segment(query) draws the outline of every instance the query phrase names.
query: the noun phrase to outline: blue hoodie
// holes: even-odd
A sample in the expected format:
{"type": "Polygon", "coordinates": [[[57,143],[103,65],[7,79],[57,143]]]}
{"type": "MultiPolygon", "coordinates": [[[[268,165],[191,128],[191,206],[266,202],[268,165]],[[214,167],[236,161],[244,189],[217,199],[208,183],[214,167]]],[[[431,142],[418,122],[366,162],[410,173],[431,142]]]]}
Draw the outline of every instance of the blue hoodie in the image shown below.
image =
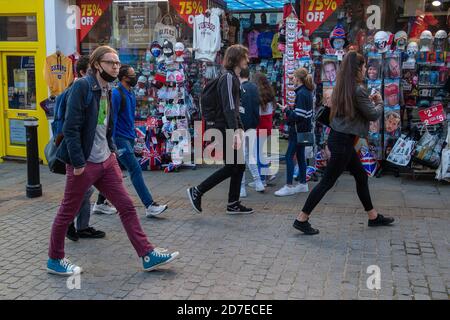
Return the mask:
{"type": "Polygon", "coordinates": [[[113,135],[114,139],[117,136],[129,139],[135,139],[136,136],[134,122],[135,118],[136,102],[136,98],[134,92],[127,90],[120,82],[118,86],[122,89],[126,99],[125,109],[120,111],[122,98],[118,88],[112,89],[112,98],[113,118],[114,124],[113,135]]]}

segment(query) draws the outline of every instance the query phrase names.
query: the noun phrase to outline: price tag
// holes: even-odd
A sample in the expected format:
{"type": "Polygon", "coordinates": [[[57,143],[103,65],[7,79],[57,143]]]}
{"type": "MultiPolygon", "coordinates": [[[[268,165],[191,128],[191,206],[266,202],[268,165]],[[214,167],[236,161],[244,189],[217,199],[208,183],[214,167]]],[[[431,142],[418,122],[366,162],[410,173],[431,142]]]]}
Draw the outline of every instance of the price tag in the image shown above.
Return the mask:
{"type": "Polygon", "coordinates": [[[424,110],[419,111],[419,115],[422,122],[426,125],[433,125],[441,123],[445,121],[446,120],[446,116],[444,112],[443,106],[442,104],[438,104],[438,105],[433,106],[424,110]]]}

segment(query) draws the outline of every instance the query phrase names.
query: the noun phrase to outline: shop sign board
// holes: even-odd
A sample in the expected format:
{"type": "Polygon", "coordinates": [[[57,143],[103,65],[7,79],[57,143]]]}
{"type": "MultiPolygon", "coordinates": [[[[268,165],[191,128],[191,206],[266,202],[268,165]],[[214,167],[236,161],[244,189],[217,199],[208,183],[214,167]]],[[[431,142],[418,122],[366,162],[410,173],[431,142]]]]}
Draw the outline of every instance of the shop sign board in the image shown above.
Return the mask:
{"type": "Polygon", "coordinates": [[[147,11],[143,10],[140,8],[131,8],[133,9],[128,9],[127,14],[127,18],[128,38],[129,44],[148,44],[150,41],[150,33],[149,20],[147,15],[147,11]]]}
{"type": "Polygon", "coordinates": [[[181,18],[191,27],[193,27],[194,17],[197,15],[203,14],[207,7],[207,0],[169,0],[171,5],[176,11],[181,18]]]}
{"type": "Polygon", "coordinates": [[[426,125],[433,125],[441,123],[445,121],[446,117],[442,104],[438,104],[432,107],[419,111],[419,115],[422,122],[426,125]]]}
{"type": "Polygon", "coordinates": [[[322,24],[326,22],[329,17],[343,4],[344,0],[302,0],[301,5],[302,14],[301,15],[301,19],[305,24],[305,30],[309,30],[310,35],[314,33],[322,24]]]}
{"type": "Polygon", "coordinates": [[[112,0],[77,0],[77,4],[80,10],[79,14],[80,18],[80,37],[79,41],[81,42],[86,36],[89,32],[99,20],[103,14],[108,8],[112,2],[112,0]]]}

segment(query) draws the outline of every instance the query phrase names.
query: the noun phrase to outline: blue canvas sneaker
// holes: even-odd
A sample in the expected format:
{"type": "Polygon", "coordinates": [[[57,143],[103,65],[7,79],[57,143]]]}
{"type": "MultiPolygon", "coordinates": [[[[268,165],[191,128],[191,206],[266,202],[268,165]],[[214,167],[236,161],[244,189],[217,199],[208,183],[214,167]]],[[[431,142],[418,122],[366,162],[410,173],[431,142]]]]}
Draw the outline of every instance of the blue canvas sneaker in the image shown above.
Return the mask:
{"type": "Polygon", "coordinates": [[[155,249],[142,258],[143,260],[143,267],[144,271],[151,271],[157,268],[174,260],[179,254],[179,252],[174,252],[170,254],[163,253],[159,250],[155,249]]]}
{"type": "Polygon", "coordinates": [[[48,273],[65,276],[69,276],[82,273],[82,268],[71,263],[70,260],[66,258],[62,259],[50,259],[49,257],[47,265],[47,269],[48,273]]]}

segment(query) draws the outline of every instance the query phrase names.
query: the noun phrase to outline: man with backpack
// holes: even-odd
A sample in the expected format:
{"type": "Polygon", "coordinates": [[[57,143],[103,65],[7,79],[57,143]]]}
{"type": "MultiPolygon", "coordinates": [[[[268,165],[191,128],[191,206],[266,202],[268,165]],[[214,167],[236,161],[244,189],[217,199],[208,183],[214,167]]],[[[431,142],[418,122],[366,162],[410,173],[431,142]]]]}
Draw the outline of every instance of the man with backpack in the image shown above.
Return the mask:
{"type": "Polygon", "coordinates": [[[66,166],[66,183],[63,200],[52,225],[48,254],[47,271],[53,274],[68,276],[82,273],[82,268],[72,263],[65,257],[64,244],[64,239],[68,226],[73,220],[81,205],[84,195],[89,189],[93,185],[110,200],[118,210],[118,214],[128,237],[138,256],[141,257],[144,271],[151,271],[174,260],[179,254],[178,252],[166,253],[156,249],[149,241],[142,227],[134,205],[123,182],[122,173],[118,165],[116,154],[117,149],[112,138],[113,122],[110,85],[117,78],[121,64],[117,52],[109,46],[101,46],[94,50],[90,57],[90,65],[91,69],[89,75],[75,82],[68,97],[67,106],[67,114],[63,129],[64,137],[57,151],[57,156],[66,166]]]}
{"type": "Polygon", "coordinates": [[[114,128],[113,129],[113,138],[118,150],[118,156],[119,160],[129,173],[133,185],[146,209],[146,218],[154,217],[159,215],[167,209],[167,205],[160,205],[154,201],[150,192],[145,183],[140,165],[134,154],[134,147],[136,135],[134,126],[136,105],[136,99],[133,88],[137,83],[137,77],[134,69],[128,65],[122,65],[119,71],[118,77],[119,81],[118,87],[112,90],[112,101],[114,128]]]}
{"type": "MultiPolygon", "coordinates": [[[[94,191],[92,186],[84,195],[80,209],[77,214],[76,227],[74,221],[70,224],[66,234],[67,238],[73,241],[77,241],[81,238],[104,238],[106,233],[89,226],[91,211],[91,206],[90,199],[94,191]]],[[[56,102],[55,115],[55,119],[52,125],[53,136],[59,140],[62,139],[62,131],[65,118],[68,96],[72,87],[72,83],[64,92],[59,95],[56,102]]],[[[89,56],[81,56],[76,65],[76,71],[79,78],[84,77],[87,73],[89,66],[89,56]]]]}
{"type": "Polygon", "coordinates": [[[225,69],[225,73],[208,84],[202,93],[201,102],[202,113],[206,124],[206,129],[214,128],[221,132],[223,139],[223,158],[225,162],[224,166],[209,177],[198,186],[187,189],[187,195],[195,211],[199,213],[202,211],[201,204],[201,199],[204,194],[226,179],[231,178],[228,196],[227,214],[248,214],[253,213],[253,209],[247,208],[240,203],[240,190],[242,178],[245,171],[245,162],[238,161],[238,157],[243,160],[242,147],[242,140],[243,126],[240,116],[240,81],[238,77],[242,69],[248,68],[248,49],[241,45],[233,45],[226,50],[223,65],[225,69]],[[226,141],[226,130],[234,130],[233,141],[226,141]],[[232,163],[228,162],[228,158],[233,158],[232,163]],[[231,157],[230,152],[234,154],[231,157]]]}

